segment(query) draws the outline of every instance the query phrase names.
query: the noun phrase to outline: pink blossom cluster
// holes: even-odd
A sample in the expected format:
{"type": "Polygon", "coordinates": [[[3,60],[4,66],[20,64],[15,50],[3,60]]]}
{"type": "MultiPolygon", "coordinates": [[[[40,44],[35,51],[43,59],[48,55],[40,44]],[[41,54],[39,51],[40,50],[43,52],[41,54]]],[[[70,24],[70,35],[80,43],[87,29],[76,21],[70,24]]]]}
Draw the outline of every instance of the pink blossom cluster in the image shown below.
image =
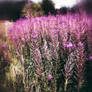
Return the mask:
{"type": "MultiPolygon", "coordinates": [[[[71,15],[69,14],[66,16],[61,15],[51,16],[51,15],[47,17],[43,16],[44,17],[38,17],[30,19],[21,19],[17,21],[14,23],[12,28],[9,28],[8,34],[8,38],[12,41],[13,45],[16,46],[16,40],[18,43],[18,40],[21,44],[21,42],[30,41],[28,40],[39,38],[37,37],[41,34],[44,39],[45,36],[46,35],[52,39],[55,44],[56,44],[55,41],[56,41],[58,37],[58,32],[61,38],[62,37],[63,42],[64,42],[63,44],[67,42],[68,37],[68,33],[72,34],[71,35],[71,36],[75,36],[77,40],[81,40],[81,38],[88,29],[88,20],[86,16],[84,15],[81,16],[78,14],[71,15]],[[19,41],[20,40],[22,41],[19,41]]],[[[68,46],[66,47],[73,47],[69,45],[72,45],[72,43],[70,43],[66,45],[68,46]]]]}

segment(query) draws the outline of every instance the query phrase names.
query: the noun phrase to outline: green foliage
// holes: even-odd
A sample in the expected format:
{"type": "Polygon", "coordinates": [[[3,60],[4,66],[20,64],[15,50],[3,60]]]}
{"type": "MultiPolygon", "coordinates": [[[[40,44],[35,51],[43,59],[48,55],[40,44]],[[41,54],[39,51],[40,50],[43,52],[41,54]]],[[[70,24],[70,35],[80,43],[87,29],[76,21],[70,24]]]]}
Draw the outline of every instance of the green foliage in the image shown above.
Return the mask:
{"type": "Polygon", "coordinates": [[[26,3],[22,11],[22,12],[21,16],[24,17],[29,17],[30,18],[35,17],[39,16],[37,17],[44,15],[44,11],[42,9],[41,4],[30,3],[26,3]]]}

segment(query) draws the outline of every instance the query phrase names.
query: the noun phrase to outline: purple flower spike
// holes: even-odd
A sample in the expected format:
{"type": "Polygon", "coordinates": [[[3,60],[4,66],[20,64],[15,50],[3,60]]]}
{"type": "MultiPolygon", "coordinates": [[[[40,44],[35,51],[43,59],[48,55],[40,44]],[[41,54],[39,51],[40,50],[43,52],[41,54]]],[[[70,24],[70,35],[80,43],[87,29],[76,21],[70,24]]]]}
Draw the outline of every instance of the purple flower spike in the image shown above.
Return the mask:
{"type": "Polygon", "coordinates": [[[53,77],[50,73],[48,76],[48,80],[51,80],[53,77]]]}

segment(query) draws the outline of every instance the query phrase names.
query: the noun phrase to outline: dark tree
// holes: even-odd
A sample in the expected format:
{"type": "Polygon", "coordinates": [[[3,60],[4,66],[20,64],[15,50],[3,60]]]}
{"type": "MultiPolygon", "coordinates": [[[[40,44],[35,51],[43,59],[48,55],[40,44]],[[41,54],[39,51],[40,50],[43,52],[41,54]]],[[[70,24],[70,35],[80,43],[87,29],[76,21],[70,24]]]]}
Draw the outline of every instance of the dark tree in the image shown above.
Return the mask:
{"type": "Polygon", "coordinates": [[[24,1],[16,2],[18,1],[14,2],[8,1],[10,2],[6,1],[8,2],[0,2],[0,20],[16,20],[20,18],[21,12],[22,9],[25,3],[24,1]]]}
{"type": "Polygon", "coordinates": [[[56,14],[56,10],[55,10],[53,2],[50,0],[43,0],[41,6],[42,4],[42,8],[46,15],[49,15],[49,13],[52,14],[56,15],[54,14],[56,14]]]}

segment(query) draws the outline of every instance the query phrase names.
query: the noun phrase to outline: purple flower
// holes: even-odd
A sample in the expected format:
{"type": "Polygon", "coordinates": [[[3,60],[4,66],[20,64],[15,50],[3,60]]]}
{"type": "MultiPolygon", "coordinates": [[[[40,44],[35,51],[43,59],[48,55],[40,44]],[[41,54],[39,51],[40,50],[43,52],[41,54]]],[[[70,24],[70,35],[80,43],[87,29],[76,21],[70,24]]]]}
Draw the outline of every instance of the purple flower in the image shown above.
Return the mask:
{"type": "Polygon", "coordinates": [[[84,45],[82,44],[84,43],[80,42],[79,41],[78,46],[82,47],[84,45]]]}
{"type": "Polygon", "coordinates": [[[59,32],[58,28],[54,33],[54,35],[58,33],[59,33],[59,32]]]}
{"type": "Polygon", "coordinates": [[[67,45],[68,49],[69,48],[73,47],[73,45],[70,41],[67,45]]]}
{"type": "Polygon", "coordinates": [[[10,32],[12,32],[12,28],[9,27],[8,30],[10,32]]]}
{"type": "Polygon", "coordinates": [[[89,60],[92,60],[92,56],[91,57],[90,55],[89,60]]]}
{"type": "Polygon", "coordinates": [[[25,40],[25,38],[20,39],[24,42],[25,40]]]}
{"type": "Polygon", "coordinates": [[[48,76],[48,80],[51,80],[53,77],[50,73],[48,76]]]}
{"type": "Polygon", "coordinates": [[[3,48],[8,48],[8,46],[9,45],[5,44],[4,43],[3,48]]]}
{"type": "Polygon", "coordinates": [[[67,23],[63,20],[61,20],[60,23],[62,23],[66,24],[67,23]]]}
{"type": "Polygon", "coordinates": [[[12,38],[16,41],[19,39],[17,38],[19,37],[15,36],[12,38]]]}
{"type": "Polygon", "coordinates": [[[29,18],[28,14],[27,16],[24,17],[28,19],[29,19],[29,18]]]}
{"type": "Polygon", "coordinates": [[[75,46],[70,42],[68,43],[64,43],[64,46],[68,48],[73,48],[75,46]]]}
{"type": "Polygon", "coordinates": [[[36,34],[32,34],[32,38],[35,39],[36,39],[38,35],[36,34]]]}

